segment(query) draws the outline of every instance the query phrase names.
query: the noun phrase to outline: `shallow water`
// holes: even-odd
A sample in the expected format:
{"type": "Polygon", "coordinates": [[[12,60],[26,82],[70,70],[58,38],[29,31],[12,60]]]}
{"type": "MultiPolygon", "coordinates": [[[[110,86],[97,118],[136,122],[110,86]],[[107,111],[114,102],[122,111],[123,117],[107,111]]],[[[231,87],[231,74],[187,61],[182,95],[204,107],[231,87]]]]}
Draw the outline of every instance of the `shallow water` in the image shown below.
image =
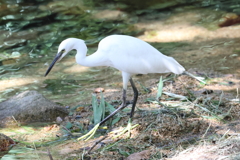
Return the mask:
{"type": "Polygon", "coordinates": [[[64,101],[63,105],[69,105],[80,100],[84,97],[85,91],[84,86],[91,87],[92,82],[98,81],[100,82],[110,78],[110,74],[104,74],[107,73],[105,68],[95,68],[91,69],[77,65],[74,59],[74,52],[55,66],[51,73],[46,78],[44,75],[49,65],[57,52],[57,47],[62,40],[68,37],[76,37],[86,40],[86,44],[94,47],[89,49],[90,54],[96,50],[95,46],[98,41],[107,35],[116,33],[125,34],[132,32],[128,28],[130,25],[121,20],[108,20],[104,21],[93,18],[90,13],[89,7],[85,7],[81,2],[73,1],[66,3],[59,1],[47,1],[39,0],[37,1],[1,1],[1,7],[5,9],[1,14],[2,18],[0,25],[1,30],[0,51],[1,51],[0,58],[0,101],[26,90],[36,90],[40,92],[45,96],[60,103],[63,95],[71,97],[64,101]]]}

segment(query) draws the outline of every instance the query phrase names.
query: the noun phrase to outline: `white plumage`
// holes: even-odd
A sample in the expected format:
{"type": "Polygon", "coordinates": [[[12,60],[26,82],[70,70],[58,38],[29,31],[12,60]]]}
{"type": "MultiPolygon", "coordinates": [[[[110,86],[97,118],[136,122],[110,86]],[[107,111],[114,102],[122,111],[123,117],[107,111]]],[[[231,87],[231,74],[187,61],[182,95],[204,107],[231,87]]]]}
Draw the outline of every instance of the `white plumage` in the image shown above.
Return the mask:
{"type": "MultiPolygon", "coordinates": [[[[76,49],[77,51],[76,58],[76,62],[81,65],[90,67],[101,66],[109,66],[117,69],[123,72],[125,72],[124,75],[128,75],[128,77],[123,77],[124,81],[128,81],[130,77],[134,74],[162,73],[166,73],[171,72],[176,74],[180,74],[186,70],[175,60],[171,57],[164,55],[152,46],[149,44],[137,38],[129,36],[123,35],[111,35],[101,40],[99,44],[98,49],[95,53],[89,56],[86,56],[87,48],[83,40],[78,39],[74,38],[69,38],[63,41],[59,46],[58,53],[65,48],[65,52],[62,54],[60,59],[64,57],[70,50],[76,49]]],[[[126,84],[123,84],[125,89],[126,84]]]]}

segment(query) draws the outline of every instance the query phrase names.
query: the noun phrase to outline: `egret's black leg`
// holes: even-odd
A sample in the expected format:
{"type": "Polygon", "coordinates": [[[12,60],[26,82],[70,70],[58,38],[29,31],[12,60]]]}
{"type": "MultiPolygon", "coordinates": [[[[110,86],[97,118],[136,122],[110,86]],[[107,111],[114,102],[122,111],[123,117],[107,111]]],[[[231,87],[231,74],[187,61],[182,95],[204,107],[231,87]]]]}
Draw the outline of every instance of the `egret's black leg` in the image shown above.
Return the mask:
{"type": "MultiPolygon", "coordinates": [[[[125,108],[126,106],[126,90],[123,89],[123,93],[122,102],[121,106],[118,108],[103,120],[100,122],[100,126],[101,125],[111,118],[112,117],[121,110],[125,108]]],[[[134,92],[134,97],[132,107],[132,109],[130,113],[130,118],[132,118],[133,117],[136,104],[138,96],[138,92],[136,87],[132,79],[133,78],[130,78],[130,82],[133,90],[134,92]]]]}
{"type": "Polygon", "coordinates": [[[134,92],[134,97],[133,101],[132,108],[130,115],[130,119],[133,117],[136,104],[138,97],[138,91],[132,79],[133,78],[130,78],[130,82],[133,90],[134,92]]]}
{"type": "Polygon", "coordinates": [[[107,121],[121,110],[125,108],[126,106],[126,90],[123,89],[123,93],[122,102],[121,106],[120,106],[113,112],[109,115],[103,120],[100,122],[100,126],[101,125],[107,121]]]}
{"type": "Polygon", "coordinates": [[[132,107],[130,114],[130,116],[127,127],[120,132],[120,134],[117,134],[119,135],[112,137],[115,138],[116,138],[120,136],[126,132],[128,131],[128,138],[130,138],[130,132],[131,134],[130,130],[138,126],[138,124],[137,124],[133,126],[132,125],[132,120],[134,113],[135,108],[138,97],[138,92],[136,87],[132,79],[133,78],[130,78],[130,82],[133,90],[134,91],[134,95],[132,107]]]}

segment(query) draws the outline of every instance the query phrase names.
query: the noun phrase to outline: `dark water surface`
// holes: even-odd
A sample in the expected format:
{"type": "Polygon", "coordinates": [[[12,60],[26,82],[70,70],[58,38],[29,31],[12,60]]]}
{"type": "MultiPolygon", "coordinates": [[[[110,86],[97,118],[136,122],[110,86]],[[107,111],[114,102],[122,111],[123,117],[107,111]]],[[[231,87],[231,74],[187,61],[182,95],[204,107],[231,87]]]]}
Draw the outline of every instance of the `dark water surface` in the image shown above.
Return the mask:
{"type": "MultiPolygon", "coordinates": [[[[53,68],[57,68],[46,78],[43,77],[45,71],[55,55],[56,54],[59,43],[66,38],[73,37],[84,39],[89,46],[94,46],[105,36],[113,34],[127,34],[134,35],[137,31],[133,30],[131,25],[122,20],[103,20],[94,18],[91,13],[93,8],[84,5],[82,1],[45,1],[47,0],[25,1],[21,0],[17,1],[10,0],[8,1],[1,1],[1,13],[0,30],[1,34],[0,45],[0,81],[1,85],[0,90],[1,95],[0,100],[3,100],[13,95],[22,91],[31,89],[41,91],[45,96],[49,96],[53,99],[57,99],[62,97],[56,95],[69,94],[73,93],[82,85],[90,83],[94,80],[88,81],[98,75],[99,70],[90,69],[90,72],[95,74],[93,75],[86,73],[80,75],[79,71],[85,72],[89,69],[78,67],[81,69],[73,69],[69,72],[78,72],[68,76],[65,76],[62,71],[75,64],[74,57],[74,53],[64,60],[62,64],[53,68]],[[72,62],[68,64],[68,58],[72,62]]],[[[94,52],[95,49],[89,49],[90,53],[94,52]]],[[[102,76],[109,77],[101,73],[102,76]]],[[[102,79],[100,76],[96,79],[102,79]]]]}

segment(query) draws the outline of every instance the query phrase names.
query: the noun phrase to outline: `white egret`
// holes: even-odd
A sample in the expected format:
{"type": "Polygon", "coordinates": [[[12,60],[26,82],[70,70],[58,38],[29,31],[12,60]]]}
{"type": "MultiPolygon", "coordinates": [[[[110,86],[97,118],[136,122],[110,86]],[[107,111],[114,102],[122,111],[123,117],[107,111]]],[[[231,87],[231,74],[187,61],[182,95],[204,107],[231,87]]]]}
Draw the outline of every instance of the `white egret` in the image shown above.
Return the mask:
{"type": "Polygon", "coordinates": [[[45,77],[49,73],[56,62],[61,60],[69,51],[74,50],[78,51],[75,57],[77,63],[81,65],[90,67],[103,66],[109,66],[117,69],[122,72],[123,88],[122,104],[117,109],[98,124],[87,134],[79,139],[85,138],[89,135],[89,139],[95,133],[98,127],[104,123],[110,118],[125,107],[126,107],[126,95],[128,80],[130,83],[134,92],[134,97],[128,125],[127,129],[130,133],[131,121],[133,116],[138,96],[138,92],[131,77],[135,74],[162,73],[166,73],[171,72],[177,74],[182,74],[185,70],[174,58],[164,55],[152,46],[146,42],[134,37],[123,35],[112,35],[100,40],[97,51],[93,54],[89,56],[86,56],[87,51],[87,47],[83,40],[75,38],[69,38],[61,42],[58,49],[58,53],[46,72],[45,77]]]}

